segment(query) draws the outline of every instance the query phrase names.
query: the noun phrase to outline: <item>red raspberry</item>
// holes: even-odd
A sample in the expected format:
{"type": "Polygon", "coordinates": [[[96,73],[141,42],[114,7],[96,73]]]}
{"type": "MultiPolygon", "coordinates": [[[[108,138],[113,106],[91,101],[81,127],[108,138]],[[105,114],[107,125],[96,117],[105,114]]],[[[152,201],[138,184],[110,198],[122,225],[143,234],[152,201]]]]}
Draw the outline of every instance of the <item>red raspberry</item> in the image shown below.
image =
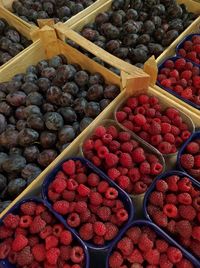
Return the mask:
{"type": "Polygon", "coordinates": [[[66,215],[69,211],[69,206],[70,206],[69,202],[64,200],[59,200],[61,201],[56,201],[53,205],[53,209],[58,213],[62,215],[66,215]]]}
{"type": "Polygon", "coordinates": [[[98,157],[101,158],[105,158],[105,157],[109,152],[109,151],[106,146],[100,146],[97,151],[98,157]]]}
{"type": "Polygon", "coordinates": [[[178,190],[178,183],[177,185],[179,178],[179,177],[175,175],[171,175],[173,176],[169,176],[166,180],[166,181],[168,185],[168,190],[173,192],[177,192],[178,190]]]}
{"type": "Polygon", "coordinates": [[[50,235],[52,234],[52,227],[51,226],[47,226],[43,229],[42,230],[40,233],[40,237],[43,239],[44,239],[50,235]]]}
{"type": "Polygon", "coordinates": [[[60,238],[60,243],[62,243],[63,245],[67,245],[66,246],[71,244],[73,239],[72,236],[71,232],[67,230],[63,230],[61,233],[60,238]]]}
{"type": "Polygon", "coordinates": [[[103,143],[106,144],[110,144],[110,143],[112,140],[112,135],[109,134],[105,134],[102,138],[103,143]]]}
{"type": "Polygon", "coordinates": [[[161,133],[161,127],[160,123],[156,122],[157,121],[153,121],[150,123],[150,127],[148,131],[151,135],[157,135],[161,133]]]}
{"type": "Polygon", "coordinates": [[[181,78],[186,79],[188,81],[192,76],[192,72],[190,70],[186,70],[181,73],[181,78]]]}
{"type": "Polygon", "coordinates": [[[33,261],[33,256],[31,252],[31,250],[29,246],[26,247],[19,252],[17,256],[17,262],[18,266],[26,266],[30,265],[33,261]]]}
{"type": "Polygon", "coordinates": [[[165,254],[161,254],[160,257],[160,262],[159,260],[160,267],[165,268],[172,268],[173,266],[173,265],[168,258],[169,257],[165,254]]]}
{"type": "MultiPolygon", "coordinates": [[[[52,222],[53,218],[52,214],[48,211],[43,211],[45,212],[41,213],[41,217],[46,223],[50,224],[52,222]]],[[[29,222],[29,221],[32,222],[32,218],[29,216],[25,216],[29,218],[25,219],[25,220],[29,222]]]]}
{"type": "Polygon", "coordinates": [[[82,239],[86,241],[91,240],[93,237],[94,233],[93,229],[93,225],[91,223],[87,223],[83,225],[82,225],[79,230],[79,234],[82,239]]]}
{"type": "Polygon", "coordinates": [[[25,215],[29,215],[31,216],[35,214],[36,207],[37,207],[36,203],[32,202],[25,202],[27,203],[23,203],[20,207],[21,212],[25,215]]]}
{"type": "Polygon", "coordinates": [[[13,234],[13,230],[4,226],[0,226],[0,239],[4,239],[12,236],[13,234]]]}
{"type": "Polygon", "coordinates": [[[131,134],[129,132],[125,131],[121,131],[118,136],[119,141],[124,142],[130,141],[131,137],[131,134]]]}
{"type": "Polygon", "coordinates": [[[132,158],[131,158],[130,154],[126,153],[121,153],[119,160],[120,164],[124,167],[130,168],[133,164],[132,158]]]}
{"type": "MultiPolygon", "coordinates": [[[[20,234],[25,235],[23,236],[27,236],[28,232],[27,230],[20,227],[17,227],[15,230],[15,235],[20,234]]],[[[24,217],[25,217],[25,216],[24,215],[24,217]]]]}
{"type": "Polygon", "coordinates": [[[109,258],[109,267],[112,268],[121,267],[121,266],[123,262],[123,258],[121,254],[119,252],[115,251],[116,252],[113,252],[111,256],[109,258]]]}
{"type": "Polygon", "coordinates": [[[53,190],[57,193],[62,193],[65,189],[67,185],[67,183],[65,179],[63,178],[57,178],[53,181],[52,186],[53,190]]]}
{"type": "Polygon", "coordinates": [[[117,198],[118,196],[118,192],[115,188],[111,187],[109,187],[106,192],[105,195],[105,196],[107,199],[111,199],[112,200],[117,198]]]}
{"type": "Polygon", "coordinates": [[[147,234],[142,234],[140,237],[140,239],[138,245],[139,249],[146,252],[153,248],[153,242],[148,238],[147,234]]]}
{"type": "Polygon", "coordinates": [[[125,142],[121,144],[121,149],[123,152],[130,153],[132,152],[134,146],[133,145],[131,142],[125,142]]]}
{"type": "Polygon", "coordinates": [[[144,257],[144,258],[148,263],[153,265],[157,265],[159,264],[160,254],[158,250],[156,249],[150,249],[149,251],[145,252],[144,257]]]}
{"type": "Polygon", "coordinates": [[[122,175],[123,176],[119,176],[117,180],[118,185],[124,190],[126,190],[128,187],[130,183],[130,181],[129,177],[122,175]]]}
{"type": "Polygon", "coordinates": [[[180,205],[178,209],[180,216],[184,219],[191,221],[193,221],[196,216],[196,212],[194,208],[190,205],[180,205]]]}
{"type": "Polygon", "coordinates": [[[107,171],[108,175],[112,180],[116,180],[116,177],[117,179],[120,175],[120,174],[119,170],[115,168],[112,168],[107,171]]]}
{"type": "Polygon", "coordinates": [[[156,181],[156,187],[157,191],[164,192],[166,192],[168,189],[168,185],[164,180],[160,179],[161,180],[156,181]]]}
{"type": "Polygon", "coordinates": [[[192,237],[197,240],[200,241],[200,226],[194,226],[192,230],[192,237]]]}
{"type": "Polygon", "coordinates": [[[200,256],[200,242],[196,240],[192,240],[190,247],[190,248],[195,255],[197,255],[198,259],[200,256]]]}
{"type": "Polygon", "coordinates": [[[62,198],[66,201],[70,202],[74,201],[76,193],[75,195],[75,191],[64,190],[62,194],[62,198]]]}
{"type": "Polygon", "coordinates": [[[105,156],[105,160],[108,167],[112,167],[116,166],[119,160],[118,156],[114,155],[116,154],[109,153],[105,156]]]}
{"type": "Polygon", "coordinates": [[[193,264],[189,261],[186,259],[182,258],[182,260],[178,263],[176,265],[177,268],[193,268],[193,264]]]}
{"type": "Polygon", "coordinates": [[[182,155],[181,156],[180,161],[183,168],[190,169],[192,169],[194,165],[194,157],[190,154],[184,154],[182,155]]]}
{"type": "Polygon", "coordinates": [[[165,215],[171,218],[176,218],[177,214],[178,216],[178,211],[175,205],[171,204],[166,204],[163,208],[163,213],[164,211],[165,215]]]}
{"type": "Polygon", "coordinates": [[[181,138],[183,141],[187,140],[190,136],[191,135],[190,131],[186,130],[184,130],[181,134],[181,138]]]}
{"type": "Polygon", "coordinates": [[[103,137],[104,134],[105,136],[106,132],[106,128],[103,126],[99,126],[95,129],[94,134],[94,135],[100,138],[103,137]]]}
{"type": "Polygon", "coordinates": [[[139,242],[141,234],[142,234],[141,229],[138,227],[133,227],[129,229],[126,233],[127,236],[132,240],[134,244],[137,244],[139,242]]]}
{"type": "MultiPolygon", "coordinates": [[[[143,263],[144,261],[143,257],[140,251],[136,248],[132,251],[132,252],[127,258],[127,260],[131,263],[133,263],[133,265],[137,265],[138,264],[138,265],[143,263]]],[[[139,266],[136,266],[136,267],[137,268],[139,266]]]]}
{"type": "MultiPolygon", "coordinates": [[[[76,246],[72,248],[71,253],[71,259],[73,263],[82,263],[84,259],[84,252],[82,248],[78,246],[76,246]]],[[[73,264],[72,268],[74,266],[73,264]]],[[[78,268],[78,266],[76,267],[78,268]]],[[[79,267],[81,267],[80,265],[79,267]]]]}
{"type": "Polygon", "coordinates": [[[192,184],[189,178],[185,177],[183,178],[181,178],[178,182],[178,190],[181,192],[189,192],[191,190],[192,184]]]}
{"type": "Polygon", "coordinates": [[[46,250],[49,250],[50,248],[54,248],[58,246],[58,243],[59,241],[57,237],[53,235],[48,236],[45,240],[45,246],[46,250]]]}
{"type": "Polygon", "coordinates": [[[105,237],[104,235],[105,240],[109,241],[115,238],[119,231],[117,226],[110,222],[106,222],[105,224],[106,228],[106,232],[105,237]]]}
{"type": "Polygon", "coordinates": [[[163,169],[163,165],[160,163],[152,163],[151,166],[151,174],[153,175],[157,175],[161,173],[163,169]]]}
{"type": "Polygon", "coordinates": [[[53,265],[57,265],[56,264],[58,260],[58,258],[60,254],[60,250],[57,248],[53,248],[49,249],[46,253],[46,258],[49,264],[53,265]]]}
{"type": "Polygon", "coordinates": [[[32,249],[32,253],[36,261],[41,262],[43,262],[45,260],[46,256],[46,252],[45,248],[43,244],[38,244],[34,245],[32,249]]]}
{"type": "Polygon", "coordinates": [[[85,141],[83,145],[84,152],[85,151],[89,151],[93,149],[94,147],[94,141],[91,139],[89,139],[85,141]]]}
{"type": "Polygon", "coordinates": [[[175,264],[180,262],[182,258],[182,253],[178,248],[170,246],[171,247],[168,247],[167,251],[167,255],[170,261],[174,264],[175,264]]]}
{"type": "Polygon", "coordinates": [[[36,235],[31,235],[33,236],[29,236],[28,240],[28,244],[31,248],[32,247],[39,243],[39,237],[36,235]]]}
{"type": "Polygon", "coordinates": [[[133,192],[136,194],[141,194],[145,192],[146,192],[147,188],[147,186],[144,182],[140,181],[137,181],[134,186],[133,188],[133,192]]]}
{"type": "Polygon", "coordinates": [[[159,252],[162,253],[166,252],[168,247],[168,243],[164,240],[158,239],[156,241],[156,247],[159,252]]]}
{"type": "Polygon", "coordinates": [[[103,206],[99,208],[98,207],[97,213],[98,217],[102,220],[104,221],[108,221],[111,215],[111,209],[109,207],[103,206]]]}
{"type": "Polygon", "coordinates": [[[17,235],[13,241],[12,246],[12,250],[17,252],[20,251],[28,245],[28,239],[24,236],[20,234],[18,235],[17,235]]]}
{"type": "Polygon", "coordinates": [[[194,157],[194,164],[195,168],[200,168],[200,154],[195,156],[194,157]]]}
{"type": "Polygon", "coordinates": [[[193,83],[194,87],[199,89],[200,87],[200,77],[198,76],[194,76],[193,79],[193,83]]]}
{"type": "Polygon", "coordinates": [[[186,60],[182,58],[176,60],[174,66],[175,64],[175,68],[178,70],[180,70],[184,69],[184,68],[186,64],[186,60]]]}
{"type": "Polygon", "coordinates": [[[137,148],[133,151],[131,157],[132,155],[132,158],[135,163],[139,163],[144,161],[146,159],[144,150],[142,150],[144,149],[140,147],[138,148],[137,148]]]}
{"type": "Polygon", "coordinates": [[[16,229],[19,223],[20,219],[18,215],[14,215],[10,213],[10,214],[7,215],[3,220],[4,225],[9,228],[14,229],[16,229]]]}
{"type": "Polygon", "coordinates": [[[150,139],[152,145],[157,146],[162,142],[162,136],[160,135],[153,135],[150,139]]]}
{"type": "Polygon", "coordinates": [[[123,222],[127,220],[128,218],[128,212],[124,209],[122,208],[118,210],[116,214],[117,217],[120,222],[123,222]]]}
{"type": "Polygon", "coordinates": [[[90,203],[97,206],[101,204],[103,201],[102,195],[100,193],[96,192],[91,192],[90,195],[89,199],[90,197],[90,203]]]}
{"type": "Polygon", "coordinates": [[[145,116],[141,114],[136,114],[138,115],[135,115],[133,119],[135,123],[139,126],[142,126],[146,124],[146,120],[145,116]]]}
{"type": "Polygon", "coordinates": [[[105,181],[100,181],[97,187],[97,191],[100,193],[105,193],[109,186],[109,184],[105,181]]]}
{"type": "Polygon", "coordinates": [[[100,149],[98,148],[104,145],[102,141],[103,140],[98,139],[94,141],[94,149],[96,150],[100,149]]]}
{"type": "Polygon", "coordinates": [[[171,60],[166,60],[166,63],[165,61],[164,65],[166,68],[170,68],[170,69],[174,68],[174,62],[171,60]]]}
{"type": "Polygon", "coordinates": [[[36,216],[33,220],[33,221],[30,227],[30,233],[34,234],[37,233],[41,232],[45,227],[46,226],[46,222],[43,220],[42,219],[40,216],[36,216]]]}
{"type": "Polygon", "coordinates": [[[170,154],[171,153],[172,145],[168,142],[163,141],[163,142],[160,143],[158,147],[158,150],[163,154],[170,154]]]}
{"type": "Polygon", "coordinates": [[[68,223],[70,227],[74,227],[74,228],[79,226],[80,224],[80,216],[76,213],[73,213],[69,214],[69,215],[67,219],[67,223],[68,223]]]}
{"type": "Polygon", "coordinates": [[[189,221],[185,220],[180,220],[182,221],[178,221],[176,224],[176,230],[180,235],[181,236],[185,238],[190,238],[192,234],[192,227],[189,221]]]}
{"type": "Polygon", "coordinates": [[[115,152],[120,149],[120,143],[118,141],[114,140],[112,140],[109,145],[109,148],[111,152],[115,152]]]}
{"type": "Polygon", "coordinates": [[[85,197],[89,196],[90,192],[90,189],[86,186],[83,184],[79,184],[78,188],[77,189],[78,192],[80,196],[85,197]]]}
{"type": "Polygon", "coordinates": [[[164,213],[160,211],[156,211],[152,216],[154,221],[155,221],[156,224],[162,227],[166,227],[168,223],[167,217],[164,213]]]}
{"type": "Polygon", "coordinates": [[[193,207],[198,211],[200,211],[200,197],[198,196],[194,198],[193,203],[193,207]]]}
{"type": "Polygon", "coordinates": [[[126,113],[123,111],[117,111],[116,114],[116,118],[119,122],[123,122],[127,117],[127,113],[126,113]]]}
{"type": "Polygon", "coordinates": [[[50,201],[54,202],[58,200],[60,196],[60,194],[53,192],[54,191],[49,188],[48,191],[48,197],[50,201]]]}
{"type": "Polygon", "coordinates": [[[138,168],[132,168],[128,171],[128,175],[130,179],[132,182],[136,182],[136,181],[140,180],[141,175],[138,168]]]}
{"type": "Polygon", "coordinates": [[[150,164],[146,161],[145,161],[141,163],[139,167],[140,173],[143,174],[150,174],[151,170],[151,168],[150,164]]]}
{"type": "Polygon", "coordinates": [[[164,135],[164,140],[172,144],[174,144],[175,140],[175,138],[173,134],[169,133],[168,133],[164,135]]]}
{"type": "Polygon", "coordinates": [[[86,211],[87,209],[87,203],[83,201],[78,201],[75,206],[75,212],[80,213],[82,213],[86,211]]]}
{"type": "Polygon", "coordinates": [[[177,198],[179,203],[186,205],[191,205],[192,203],[192,199],[190,195],[191,194],[185,193],[180,193],[177,198]]]}
{"type": "Polygon", "coordinates": [[[123,237],[117,244],[117,248],[121,251],[124,256],[127,256],[131,254],[134,248],[133,243],[130,238],[126,237],[123,237]]]}
{"type": "Polygon", "coordinates": [[[163,79],[161,82],[161,84],[163,87],[170,88],[171,86],[171,80],[169,79],[163,79]]]}
{"type": "Polygon", "coordinates": [[[135,97],[130,97],[132,98],[128,98],[126,105],[129,107],[133,110],[138,106],[138,99],[135,97]]]}
{"type": "Polygon", "coordinates": [[[93,229],[96,235],[100,236],[104,236],[106,233],[106,227],[104,223],[99,221],[95,222],[93,225],[93,229]]]}
{"type": "Polygon", "coordinates": [[[114,139],[116,139],[118,136],[118,131],[116,127],[111,125],[112,126],[108,126],[107,129],[107,133],[111,135],[113,138],[114,139]]]}
{"type": "Polygon", "coordinates": [[[8,255],[11,251],[11,249],[10,245],[4,242],[5,243],[0,243],[0,260],[2,260],[6,259],[8,255]]]}
{"type": "Polygon", "coordinates": [[[161,207],[163,207],[164,203],[164,197],[162,193],[161,192],[153,191],[150,195],[149,200],[151,204],[161,207]]]}
{"type": "Polygon", "coordinates": [[[188,153],[193,155],[198,153],[200,151],[200,147],[198,143],[194,142],[191,142],[187,145],[186,150],[188,153]]]}
{"type": "Polygon", "coordinates": [[[70,160],[66,161],[66,162],[62,164],[62,168],[64,172],[68,175],[72,175],[75,174],[75,162],[73,160],[70,160]]]}

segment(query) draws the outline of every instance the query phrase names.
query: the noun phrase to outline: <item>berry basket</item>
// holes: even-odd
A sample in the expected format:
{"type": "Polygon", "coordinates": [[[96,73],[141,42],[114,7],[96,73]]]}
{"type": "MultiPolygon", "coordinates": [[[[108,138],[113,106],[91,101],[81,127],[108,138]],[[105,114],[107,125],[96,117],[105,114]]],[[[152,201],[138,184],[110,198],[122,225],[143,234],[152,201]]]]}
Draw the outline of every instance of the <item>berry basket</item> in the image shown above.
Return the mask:
{"type": "MultiPolygon", "coordinates": [[[[197,245],[199,242],[194,239],[192,235],[193,229],[189,229],[186,224],[187,224],[195,220],[195,217],[198,217],[191,205],[195,203],[191,203],[190,209],[188,206],[181,204],[186,204],[185,196],[186,188],[188,187],[192,187],[189,196],[190,202],[194,202],[194,199],[197,206],[199,205],[198,201],[199,197],[195,189],[200,189],[200,183],[195,180],[190,176],[185,173],[180,171],[172,170],[161,175],[157,178],[148,190],[146,194],[144,199],[143,208],[145,215],[146,219],[153,222],[165,231],[184,248],[190,252],[195,258],[199,263],[196,267],[200,267],[199,248],[197,245]],[[179,187],[183,188],[178,193],[178,189],[177,183],[176,186],[176,192],[172,180],[178,177],[175,183],[180,179],[179,187]],[[162,188],[166,186],[161,186],[160,180],[171,187],[168,194],[164,193],[169,189],[167,188],[162,188]],[[195,252],[199,253],[194,253],[190,246],[194,249],[195,247],[191,245],[192,241],[193,240],[196,246],[195,252]],[[180,218],[178,222],[175,221],[177,212],[180,218]],[[164,210],[164,199],[167,196],[166,202],[166,206],[164,210]],[[164,198],[159,199],[160,194],[164,194],[164,198]],[[183,233],[185,236],[187,231],[187,238],[183,236],[179,238],[183,233]],[[190,218],[189,213],[193,213],[192,216],[194,218],[190,218]],[[155,190],[153,197],[151,195],[154,190],[155,190]],[[163,202],[161,207],[159,201],[163,202]],[[190,244],[186,242],[190,239],[190,244]],[[181,196],[177,195],[182,192],[181,196]],[[151,207],[148,208],[149,203],[151,207]],[[188,231],[190,235],[188,238],[188,231]],[[179,208],[180,212],[176,209],[179,208]],[[150,216],[151,213],[154,216],[150,216]],[[188,222],[185,224],[186,220],[188,222]],[[167,206],[170,205],[170,208],[167,206]],[[155,202],[155,198],[157,198],[155,202]]],[[[195,227],[199,228],[198,223],[195,227]]],[[[194,227],[194,223],[192,226],[194,227]]]]}
{"type": "MultiPolygon", "coordinates": [[[[193,102],[181,96],[176,92],[169,88],[162,86],[160,82],[157,79],[157,85],[161,88],[168,92],[169,93],[173,95],[179,99],[183,101],[193,107],[199,110],[200,110],[200,105],[196,104],[193,102]]],[[[172,60],[174,62],[178,59],[182,59],[182,58],[178,56],[173,56],[175,57],[170,57],[164,60],[163,62],[158,65],[158,74],[159,72],[162,68],[163,68],[166,61],[168,60],[172,60]]],[[[194,63],[192,63],[194,67],[198,67],[200,66],[194,63]]],[[[187,59],[186,60],[185,58],[186,62],[190,62],[190,63],[192,62],[187,59]]]]}
{"type": "MultiPolygon", "coordinates": [[[[27,198],[15,204],[3,217],[0,221],[0,227],[2,224],[4,219],[11,213],[15,215],[17,215],[20,209],[20,206],[28,202],[33,202],[37,204],[40,204],[47,208],[48,212],[49,210],[47,205],[46,202],[41,199],[37,198],[27,198]]],[[[76,243],[78,243],[82,248],[84,252],[85,258],[85,263],[84,268],[89,268],[89,262],[90,260],[88,250],[86,246],[80,238],[71,230],[70,231],[74,240],[75,238],[76,243]]],[[[9,259],[3,259],[5,260],[0,260],[0,267],[3,268],[14,268],[17,266],[13,264],[12,264],[7,260],[9,259]]],[[[65,229],[69,229],[64,221],[62,222],[59,216],[57,216],[52,210],[52,216],[55,217],[56,220],[64,225],[65,229]]]]}
{"type": "MultiPolygon", "coordinates": [[[[169,100],[160,96],[156,96],[154,93],[149,90],[146,94],[150,97],[157,97],[157,98],[158,99],[162,109],[163,110],[170,107],[174,107],[179,112],[181,117],[183,120],[188,126],[189,131],[192,133],[194,132],[195,128],[194,124],[192,120],[189,115],[182,111],[178,108],[173,106],[172,105],[169,100]]],[[[127,97],[122,100],[122,101],[118,103],[114,112],[114,116],[116,121],[123,129],[131,131],[132,135],[139,140],[143,141],[148,147],[149,145],[154,148],[160,153],[157,148],[156,148],[151,144],[149,142],[145,141],[138,135],[126,127],[120,122],[118,120],[116,115],[118,111],[122,109],[129,98],[130,97],[127,97]]],[[[176,153],[166,154],[162,154],[166,162],[166,169],[172,168],[176,165],[175,164],[177,156],[177,151],[176,153]]],[[[138,92],[131,97],[135,97],[141,94],[141,93],[138,92]]]]}
{"type": "MultiPolygon", "coordinates": [[[[141,147],[145,150],[145,154],[147,152],[156,155],[158,158],[160,163],[162,164],[163,168],[162,172],[166,171],[165,170],[165,161],[163,157],[159,152],[159,151],[152,146],[148,144],[143,140],[129,131],[126,132],[130,133],[132,138],[138,142],[141,147]]],[[[136,212],[136,216],[138,217],[142,215],[142,206],[144,195],[144,193],[136,195],[134,194],[130,194],[130,196],[133,201],[135,208],[136,212]]],[[[93,134],[94,131],[98,126],[103,125],[104,127],[115,126],[117,130],[122,131],[124,130],[117,124],[117,122],[111,119],[104,119],[98,124],[94,126],[96,127],[91,128],[87,138],[89,139],[93,134]]],[[[81,145],[80,143],[80,148],[83,156],[86,157],[84,154],[83,149],[83,144],[86,139],[86,137],[81,145]]]]}
{"type": "MultiPolygon", "coordinates": [[[[70,160],[75,161],[80,161],[83,166],[88,170],[98,175],[102,181],[106,181],[111,187],[116,189],[118,192],[118,196],[120,201],[124,204],[124,208],[127,210],[128,214],[128,218],[126,222],[125,221],[121,227],[120,225],[119,235],[125,229],[126,225],[130,223],[133,219],[135,210],[131,200],[129,196],[117,185],[111,180],[100,170],[96,167],[89,161],[88,160],[81,157],[77,157],[73,158],[69,158],[63,161],[53,169],[53,170],[46,178],[42,186],[42,194],[43,198],[51,211],[54,211],[55,214],[60,218],[62,222],[66,224],[71,231],[72,229],[74,233],[78,236],[80,236],[79,235],[78,231],[74,228],[73,228],[67,223],[65,218],[56,212],[55,213],[52,203],[49,199],[48,194],[48,189],[51,183],[54,179],[56,174],[60,171],[61,171],[62,164],[65,163],[70,160]]],[[[93,243],[89,241],[84,241],[88,248],[92,250],[93,251],[104,251],[108,249],[112,243],[113,239],[111,241],[107,242],[104,243],[104,245],[98,246],[93,243]]],[[[90,240],[92,239],[87,239],[90,240]]]]}
{"type": "MultiPolygon", "coordinates": [[[[170,246],[174,248],[175,247],[179,249],[182,253],[182,256],[193,264],[193,267],[199,267],[200,265],[200,263],[187,251],[182,247],[174,240],[158,227],[155,224],[145,220],[139,220],[133,222],[127,226],[123,233],[119,235],[115,242],[110,249],[107,256],[106,264],[106,268],[110,268],[109,261],[109,259],[113,251],[117,245],[119,241],[123,238],[124,235],[130,228],[135,227],[140,227],[138,228],[146,227],[148,228],[155,233],[158,237],[158,238],[163,240],[169,244],[170,246]]],[[[140,265],[136,267],[147,267],[145,266],[141,266],[145,264],[137,264],[140,265]]],[[[150,259],[153,258],[152,254],[150,258],[150,259]]],[[[162,267],[161,263],[159,267],[162,267]]],[[[133,267],[131,266],[126,266],[129,267],[133,267]]],[[[173,267],[175,267],[174,264],[173,267]]],[[[135,244],[134,247],[135,249],[135,244]]],[[[123,252],[123,247],[122,250],[123,252]]]]}
{"type": "Polygon", "coordinates": [[[177,168],[193,177],[193,178],[198,180],[199,182],[200,180],[200,174],[197,176],[194,175],[189,173],[182,165],[181,162],[181,157],[184,153],[189,143],[195,141],[195,140],[200,138],[200,131],[196,132],[194,132],[188,140],[184,143],[179,152],[177,158],[177,168]]]}

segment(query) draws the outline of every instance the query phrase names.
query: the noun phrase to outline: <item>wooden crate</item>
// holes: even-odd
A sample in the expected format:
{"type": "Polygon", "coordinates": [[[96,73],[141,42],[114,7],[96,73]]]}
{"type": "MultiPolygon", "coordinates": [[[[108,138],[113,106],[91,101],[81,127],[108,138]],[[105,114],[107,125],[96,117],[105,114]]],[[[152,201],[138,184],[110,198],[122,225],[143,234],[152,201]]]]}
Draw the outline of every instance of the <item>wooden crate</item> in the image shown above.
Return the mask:
{"type": "MultiPolygon", "coordinates": [[[[90,135],[91,131],[101,124],[102,120],[107,119],[114,119],[114,112],[118,104],[128,95],[138,95],[139,93],[143,93],[148,92],[152,95],[156,96],[164,101],[167,106],[175,107],[188,115],[188,116],[193,117],[192,113],[183,107],[182,107],[176,102],[166,97],[163,100],[163,95],[152,87],[148,87],[148,83],[143,78],[143,83],[141,83],[141,78],[134,75],[130,76],[122,72],[122,87],[126,86],[125,87],[125,91],[124,89],[99,116],[64,150],[45,170],[25,189],[0,215],[0,218],[17,202],[27,197],[31,197],[40,194],[41,186],[45,178],[53,169],[57,165],[67,158],[79,155],[82,156],[80,146],[88,135],[90,135]]],[[[44,49],[41,49],[41,41],[38,41],[35,45],[35,53],[37,53],[40,46],[41,55],[37,55],[37,59],[32,56],[34,55],[29,53],[31,59],[28,55],[24,58],[24,62],[27,62],[25,67],[21,66],[19,71],[24,71],[26,67],[30,64],[34,64],[39,60],[44,58],[48,58],[56,54],[54,50],[53,53],[50,50],[50,55],[46,54],[44,49]]],[[[57,44],[60,50],[64,55],[68,56],[69,49],[75,50],[64,44],[60,41],[58,41],[57,44]]],[[[20,66],[20,60],[15,62],[15,66],[20,66]]],[[[74,57],[79,57],[75,51],[74,57]]],[[[95,62],[93,67],[97,66],[95,62]]],[[[79,62],[78,58],[75,62],[79,62]]],[[[119,81],[116,81],[117,84],[119,81]]]]}

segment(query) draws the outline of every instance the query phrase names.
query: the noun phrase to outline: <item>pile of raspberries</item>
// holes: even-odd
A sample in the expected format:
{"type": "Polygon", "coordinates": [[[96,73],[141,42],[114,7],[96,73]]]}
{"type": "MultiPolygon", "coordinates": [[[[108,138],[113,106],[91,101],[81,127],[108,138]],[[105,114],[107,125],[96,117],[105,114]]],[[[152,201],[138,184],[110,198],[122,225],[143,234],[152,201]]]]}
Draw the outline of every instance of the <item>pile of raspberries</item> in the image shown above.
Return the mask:
{"type": "Polygon", "coordinates": [[[197,139],[189,143],[188,144],[185,149],[183,154],[181,155],[180,159],[180,163],[183,169],[184,167],[185,171],[196,179],[200,181],[200,139],[197,139]]]}
{"type": "Polygon", "coordinates": [[[199,67],[195,65],[191,62],[187,61],[183,58],[178,58],[174,61],[169,59],[164,63],[164,67],[159,70],[158,78],[157,79],[161,86],[172,90],[179,95],[184,99],[190,101],[196,105],[200,105],[200,71],[199,67]]]}
{"type": "Polygon", "coordinates": [[[104,246],[106,242],[113,240],[119,232],[119,228],[122,227],[129,218],[128,212],[124,206],[124,204],[118,197],[119,193],[116,187],[111,187],[109,183],[101,178],[100,176],[88,168],[78,160],[68,160],[62,164],[62,169],[56,174],[55,178],[48,187],[48,197],[52,204],[53,209],[64,217],[69,226],[76,229],[82,240],[90,242],[98,246],[104,246]]]}
{"type": "Polygon", "coordinates": [[[7,259],[12,264],[16,265],[16,267],[36,268],[81,268],[85,267],[85,256],[83,248],[73,237],[70,231],[67,230],[49,211],[42,203],[38,203],[31,201],[22,204],[18,214],[9,214],[4,218],[3,223],[0,227],[0,260],[7,259]]]}
{"type": "Polygon", "coordinates": [[[193,186],[191,180],[186,177],[182,177],[175,175],[171,175],[171,176],[161,179],[156,182],[155,188],[148,197],[147,210],[152,220],[159,226],[163,228],[181,244],[193,253],[199,258],[200,256],[200,191],[197,187],[193,186]]]}
{"type": "Polygon", "coordinates": [[[188,41],[183,42],[182,49],[181,47],[178,51],[178,55],[191,61],[197,64],[200,64],[200,35],[195,35],[191,37],[191,40],[186,40],[188,41]]]}
{"type": "Polygon", "coordinates": [[[192,268],[194,267],[190,261],[185,258],[180,250],[176,247],[170,244],[156,233],[148,224],[142,227],[138,225],[132,227],[127,231],[123,237],[117,244],[114,250],[109,258],[109,268],[114,268],[118,267],[125,268],[144,268],[142,267],[151,268],[157,267],[166,268],[192,268]]]}
{"type": "Polygon", "coordinates": [[[105,127],[101,125],[96,128],[92,134],[91,138],[86,139],[83,145],[83,152],[85,157],[90,160],[98,167],[105,171],[107,175],[125,191],[130,194],[140,194],[144,193],[151,184],[154,178],[163,171],[163,166],[156,154],[149,153],[145,151],[143,147],[135,140],[131,136],[130,132],[121,130],[111,123],[109,126],[105,127]]]}
{"type": "Polygon", "coordinates": [[[188,139],[191,134],[186,123],[182,119],[178,110],[174,108],[169,108],[163,109],[160,103],[158,98],[149,96],[145,94],[143,94],[136,97],[132,97],[128,98],[123,107],[119,109],[116,113],[116,117],[118,122],[126,128],[134,132],[141,138],[152,145],[156,148],[163,154],[167,154],[176,153],[178,149],[183,142],[188,139]]]}

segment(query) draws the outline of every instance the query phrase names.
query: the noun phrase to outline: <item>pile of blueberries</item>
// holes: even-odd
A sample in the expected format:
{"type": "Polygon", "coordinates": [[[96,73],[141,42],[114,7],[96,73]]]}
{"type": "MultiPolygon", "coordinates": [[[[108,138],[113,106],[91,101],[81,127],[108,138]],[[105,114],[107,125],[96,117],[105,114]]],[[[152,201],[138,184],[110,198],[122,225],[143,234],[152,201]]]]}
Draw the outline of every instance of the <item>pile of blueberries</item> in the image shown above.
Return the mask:
{"type": "Polygon", "coordinates": [[[120,92],[119,86],[108,84],[107,85],[100,73],[89,73],[76,64],[69,64],[63,55],[59,55],[47,61],[45,60],[40,61],[36,66],[29,66],[24,74],[15,75],[11,81],[0,84],[0,211],[4,209],[8,204],[12,200],[29,184],[40,174],[42,170],[50,164],[57,156],[61,152],[80,134],[120,92]]]}

